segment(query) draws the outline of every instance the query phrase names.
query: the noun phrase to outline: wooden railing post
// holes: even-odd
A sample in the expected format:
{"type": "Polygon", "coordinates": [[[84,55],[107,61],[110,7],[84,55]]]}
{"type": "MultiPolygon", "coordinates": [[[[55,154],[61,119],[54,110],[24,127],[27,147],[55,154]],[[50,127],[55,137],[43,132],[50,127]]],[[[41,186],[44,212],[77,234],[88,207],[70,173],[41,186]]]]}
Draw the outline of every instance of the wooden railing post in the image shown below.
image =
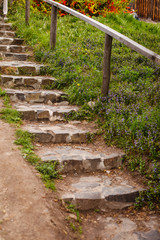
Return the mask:
{"type": "Polygon", "coordinates": [[[30,0],[25,0],[25,21],[26,25],[29,25],[30,9],[30,0]]]}
{"type": "Polygon", "coordinates": [[[51,12],[51,21],[50,36],[50,45],[51,49],[54,49],[56,45],[56,40],[57,24],[57,7],[56,7],[52,5],[51,12]]]}
{"type": "Polygon", "coordinates": [[[3,12],[4,18],[6,18],[8,11],[8,0],[3,0],[3,12]]]}
{"type": "Polygon", "coordinates": [[[103,68],[103,80],[102,87],[101,91],[102,95],[107,96],[109,91],[110,75],[110,67],[111,57],[112,41],[112,37],[110,35],[106,34],[105,35],[105,44],[104,51],[103,68]]]}

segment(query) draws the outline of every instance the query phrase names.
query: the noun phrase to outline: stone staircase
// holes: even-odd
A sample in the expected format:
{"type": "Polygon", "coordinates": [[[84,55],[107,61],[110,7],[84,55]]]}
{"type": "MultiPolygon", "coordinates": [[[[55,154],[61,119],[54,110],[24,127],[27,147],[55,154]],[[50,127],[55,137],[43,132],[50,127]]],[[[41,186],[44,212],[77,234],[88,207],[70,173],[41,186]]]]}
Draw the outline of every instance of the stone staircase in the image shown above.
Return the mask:
{"type": "Polygon", "coordinates": [[[23,128],[34,135],[37,148],[37,153],[45,163],[59,161],[58,166],[64,176],[59,189],[57,185],[57,190],[59,194],[59,198],[65,202],[69,202],[75,205],[80,210],[89,210],[100,209],[105,212],[109,209],[122,209],[132,205],[138,195],[141,188],[137,184],[123,176],[119,169],[122,163],[123,153],[115,151],[108,152],[104,149],[100,150],[91,144],[87,147],[87,136],[96,132],[95,124],[89,124],[85,122],[74,121],[66,123],[63,116],[73,111],[78,111],[78,107],[69,105],[66,94],[57,90],[45,90],[45,86],[51,86],[56,79],[49,76],[41,76],[41,68],[46,67],[41,64],[26,61],[31,55],[31,49],[23,44],[23,40],[15,38],[15,34],[12,30],[11,24],[0,22],[0,54],[2,61],[0,62],[1,84],[5,89],[12,102],[14,107],[21,113],[24,120],[23,128]]]}
{"type": "Polygon", "coordinates": [[[72,176],[70,183],[59,197],[65,201],[72,202],[78,208],[84,210],[99,208],[104,210],[108,208],[122,208],[131,205],[139,193],[140,188],[131,185],[121,178],[115,176],[114,180],[105,174],[104,170],[116,169],[121,166],[123,154],[113,153],[107,155],[105,152],[89,151],[81,145],[88,142],[87,138],[88,134],[96,132],[95,128],[87,123],[83,123],[75,121],[67,123],[63,121],[64,115],[74,111],[78,111],[78,107],[69,105],[66,94],[57,90],[45,90],[44,88],[57,80],[53,77],[40,75],[41,69],[46,67],[42,65],[33,62],[23,61],[28,58],[27,47],[23,45],[24,41],[15,37],[11,24],[5,23],[0,23],[0,29],[1,33],[0,42],[0,52],[2,59],[0,63],[1,79],[1,83],[4,87],[14,106],[22,115],[23,119],[28,121],[22,128],[35,135],[35,141],[41,144],[41,151],[39,154],[43,162],[51,162],[58,161],[62,173],[67,173],[70,179],[70,173],[77,173],[78,177],[72,176]],[[46,143],[51,147],[48,151],[46,148],[46,143]]]}

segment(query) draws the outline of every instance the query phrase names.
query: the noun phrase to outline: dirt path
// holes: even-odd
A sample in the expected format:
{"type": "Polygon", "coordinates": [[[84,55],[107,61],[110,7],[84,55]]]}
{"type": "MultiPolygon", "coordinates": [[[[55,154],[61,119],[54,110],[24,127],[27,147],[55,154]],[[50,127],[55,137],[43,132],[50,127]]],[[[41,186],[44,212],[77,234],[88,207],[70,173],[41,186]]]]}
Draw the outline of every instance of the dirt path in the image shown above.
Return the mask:
{"type": "MultiPolygon", "coordinates": [[[[49,191],[45,189],[40,179],[35,174],[32,168],[22,157],[20,152],[14,144],[14,128],[0,120],[0,240],[49,240],[74,239],[69,235],[67,234],[68,230],[65,226],[63,213],[58,209],[55,202],[49,199],[49,191]]],[[[2,106],[1,102],[0,108],[2,106]]]]}

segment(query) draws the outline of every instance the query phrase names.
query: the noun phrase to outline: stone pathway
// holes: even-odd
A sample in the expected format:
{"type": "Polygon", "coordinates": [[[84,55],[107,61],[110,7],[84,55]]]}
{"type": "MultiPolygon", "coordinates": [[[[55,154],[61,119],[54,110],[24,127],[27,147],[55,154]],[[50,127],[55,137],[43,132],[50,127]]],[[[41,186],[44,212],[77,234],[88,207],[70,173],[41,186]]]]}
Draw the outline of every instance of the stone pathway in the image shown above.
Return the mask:
{"type": "MultiPolygon", "coordinates": [[[[66,94],[57,90],[45,90],[45,87],[50,85],[57,80],[49,76],[41,76],[41,69],[46,67],[41,64],[26,61],[32,54],[30,48],[22,45],[24,41],[15,37],[11,24],[0,22],[0,55],[2,60],[0,63],[1,83],[10,97],[15,108],[21,113],[24,120],[23,130],[24,129],[35,135],[35,139],[37,148],[37,152],[44,163],[58,161],[60,169],[63,175],[63,179],[59,185],[57,182],[57,189],[60,199],[64,202],[70,202],[76,206],[79,210],[92,210],[99,209],[105,213],[111,211],[120,210],[132,205],[142,188],[131,179],[125,178],[120,170],[118,170],[122,163],[122,159],[124,155],[122,152],[114,151],[108,153],[104,150],[100,151],[83,145],[87,140],[88,134],[96,132],[95,124],[89,124],[85,122],[72,122],[66,123],[63,116],[73,111],[77,111],[78,107],[69,105],[66,94]]],[[[84,239],[129,240],[142,240],[147,239],[160,240],[160,236],[158,218],[152,219],[152,226],[150,227],[149,222],[151,219],[148,220],[148,227],[143,231],[138,231],[138,227],[135,221],[129,219],[119,214],[118,218],[101,216],[101,217],[96,216],[96,231],[94,226],[88,225],[88,230],[84,225],[84,233],[90,232],[94,229],[95,234],[86,235],[84,239]]]]}

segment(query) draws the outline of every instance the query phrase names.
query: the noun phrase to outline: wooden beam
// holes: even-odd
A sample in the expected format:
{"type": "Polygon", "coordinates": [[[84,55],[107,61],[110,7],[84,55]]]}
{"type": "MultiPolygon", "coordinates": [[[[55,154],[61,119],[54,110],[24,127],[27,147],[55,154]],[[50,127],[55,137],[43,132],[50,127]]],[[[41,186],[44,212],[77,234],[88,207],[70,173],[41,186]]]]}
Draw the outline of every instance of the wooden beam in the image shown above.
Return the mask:
{"type": "Polygon", "coordinates": [[[26,25],[29,25],[30,9],[30,0],[25,0],[25,21],[26,25]]]}
{"type": "Polygon", "coordinates": [[[103,69],[103,79],[101,93],[102,95],[107,96],[109,91],[110,75],[110,71],[111,57],[112,41],[113,38],[107,34],[105,34],[105,43],[104,52],[103,69]]]}
{"type": "Polygon", "coordinates": [[[51,21],[50,36],[50,45],[51,49],[54,49],[56,45],[56,40],[57,24],[57,7],[56,7],[52,5],[51,12],[51,21]]]}

